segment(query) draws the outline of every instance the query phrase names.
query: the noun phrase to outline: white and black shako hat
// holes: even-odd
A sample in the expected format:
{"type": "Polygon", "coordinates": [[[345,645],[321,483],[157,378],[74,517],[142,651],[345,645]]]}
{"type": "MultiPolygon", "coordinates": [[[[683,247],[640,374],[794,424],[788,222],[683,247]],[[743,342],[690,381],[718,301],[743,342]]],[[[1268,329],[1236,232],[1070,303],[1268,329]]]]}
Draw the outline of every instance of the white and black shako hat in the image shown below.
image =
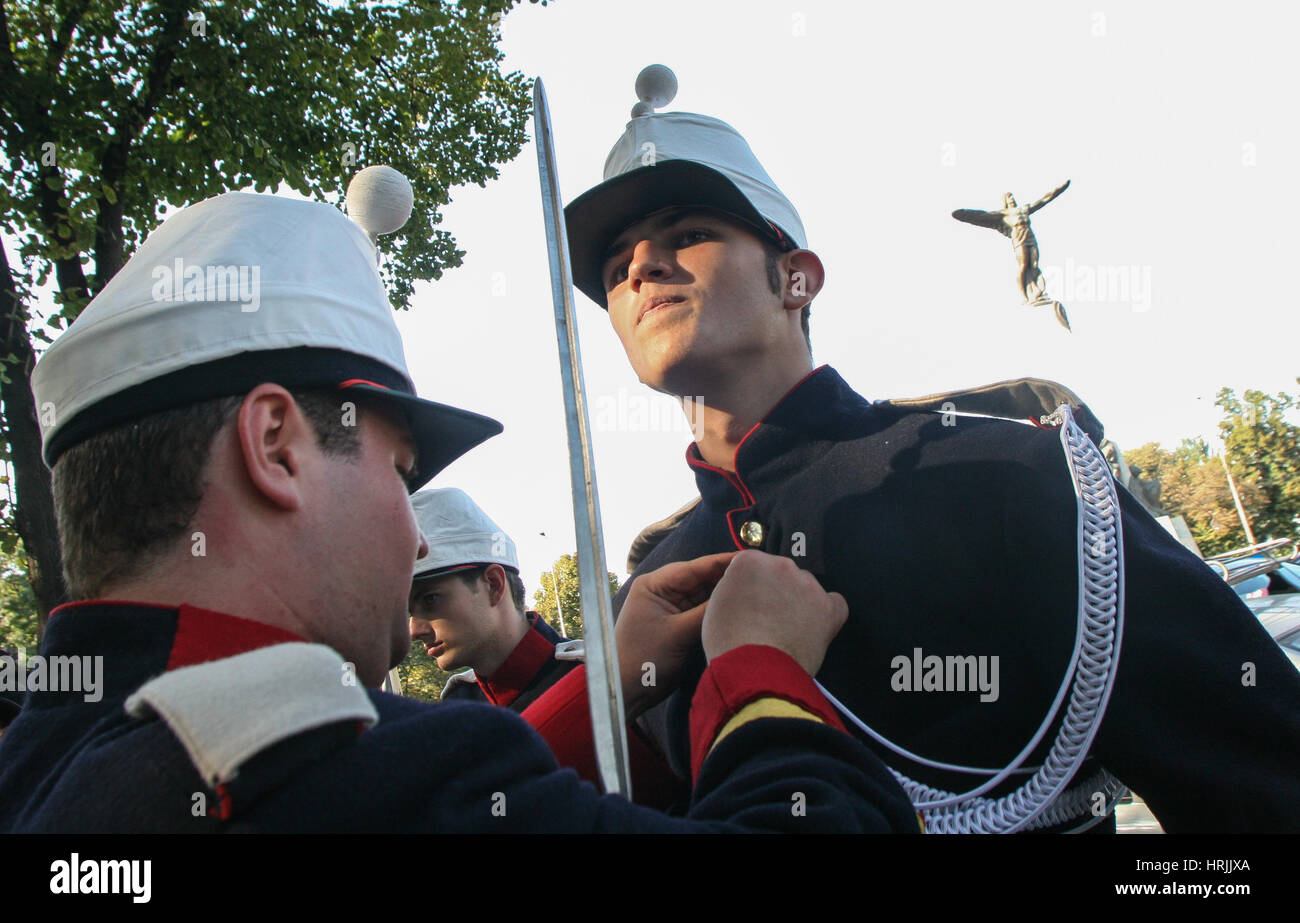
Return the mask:
{"type": "Polygon", "coordinates": [[[421,579],[493,563],[499,564],[518,573],[519,569],[515,543],[464,491],[454,488],[422,490],[410,498],[418,525],[428,545],[428,555],[416,561],[413,579],[421,579]]]}
{"type": "Polygon", "coordinates": [[[98,432],[152,413],[215,398],[242,394],[266,381],[290,388],[335,388],[392,402],[407,417],[419,454],[408,485],[413,492],[466,451],[503,430],[492,418],[418,398],[409,374],[400,337],[380,275],[374,237],[398,229],[410,214],[413,196],[407,180],[389,167],[373,166],[357,174],[348,188],[349,219],[331,205],[262,194],[227,193],[181,209],[154,231],[35,366],[32,378],[46,464],[52,467],[63,452],[98,432]]]}
{"type": "Polygon", "coordinates": [[[564,209],[574,281],[577,287],[600,306],[607,307],[601,272],[608,247],[625,228],[648,215],[670,207],[708,207],[731,213],[753,226],[761,234],[788,248],[806,248],[806,234],[796,209],[767,174],[743,137],[731,126],[715,118],[688,112],[655,112],[674,98],[678,82],[672,71],[661,64],[643,68],[635,83],[638,99],[626,128],[606,159],[603,182],[575,199],[564,209]]]}

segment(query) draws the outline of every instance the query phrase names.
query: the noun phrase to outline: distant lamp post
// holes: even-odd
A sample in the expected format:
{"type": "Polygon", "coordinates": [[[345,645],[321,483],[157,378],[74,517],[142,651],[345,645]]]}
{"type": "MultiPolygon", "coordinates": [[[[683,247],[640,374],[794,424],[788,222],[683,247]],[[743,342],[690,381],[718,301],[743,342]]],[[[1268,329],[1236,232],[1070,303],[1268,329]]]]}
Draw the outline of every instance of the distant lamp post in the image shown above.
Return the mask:
{"type": "MultiPolygon", "coordinates": [[[[552,580],[552,587],[555,597],[561,637],[567,638],[567,630],[565,626],[564,619],[558,586],[558,576],[557,569],[553,567],[550,573],[552,580]]],[[[549,539],[545,532],[538,532],[541,537],[549,539]]]]}
{"type": "Polygon", "coordinates": [[[1228,464],[1226,443],[1224,443],[1220,457],[1227,476],[1227,480],[1239,517],[1247,538],[1247,544],[1252,546],[1257,544],[1244,509],[1233,477],[1228,464]]]}

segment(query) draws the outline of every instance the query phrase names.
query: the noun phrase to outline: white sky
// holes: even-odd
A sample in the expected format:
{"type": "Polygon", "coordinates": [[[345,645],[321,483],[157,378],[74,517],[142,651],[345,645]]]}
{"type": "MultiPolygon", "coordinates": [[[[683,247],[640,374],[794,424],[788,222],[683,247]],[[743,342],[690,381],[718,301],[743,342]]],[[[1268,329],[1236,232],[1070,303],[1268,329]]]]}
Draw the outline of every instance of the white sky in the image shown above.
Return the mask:
{"type": "MultiPolygon", "coordinates": [[[[913,396],[1029,375],[1058,380],[1081,394],[1124,449],[1216,431],[1212,395],[1222,385],[1296,392],[1297,302],[1283,270],[1300,239],[1290,214],[1300,202],[1300,135],[1293,100],[1299,68],[1293,47],[1300,15],[1292,5],[1256,3],[884,3],[562,0],[513,10],[503,25],[504,65],[546,81],[565,202],[599,181],[605,157],[627,121],[636,73],[649,62],[672,66],[681,84],[671,108],[717,116],[738,128],[797,209],[829,276],[812,314],[813,351],[869,399],[913,396]],[[1027,204],[1068,178],[1072,187],[1032,219],[1052,295],[1065,302],[1075,332],[1067,334],[1047,309],[1020,306],[1010,243],[995,232],[953,221],[953,208],[998,208],[1005,190],[1027,204]],[[1087,291],[1088,279],[1110,271],[1139,284],[1127,292],[1087,291]]],[[[462,486],[516,539],[530,595],[551,559],[573,548],[572,508],[535,153],[531,143],[494,183],[455,191],[443,223],[468,253],[463,267],[417,289],[412,311],[397,318],[421,394],[495,416],[507,429],[440,475],[432,486],[462,486]]],[[[627,546],[642,526],[669,513],[696,493],[682,455],[690,437],[675,404],[638,384],[603,313],[578,293],[579,325],[590,405],[597,412],[595,447],[609,568],[622,577],[627,546]]]]}

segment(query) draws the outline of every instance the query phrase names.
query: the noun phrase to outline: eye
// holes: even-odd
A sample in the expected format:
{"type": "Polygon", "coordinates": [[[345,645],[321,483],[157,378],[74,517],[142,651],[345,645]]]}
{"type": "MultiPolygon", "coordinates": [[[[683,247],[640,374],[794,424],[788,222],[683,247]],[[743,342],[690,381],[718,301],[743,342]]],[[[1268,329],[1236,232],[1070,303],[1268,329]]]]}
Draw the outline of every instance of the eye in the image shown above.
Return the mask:
{"type": "Polygon", "coordinates": [[[707,240],[712,236],[710,232],[703,228],[689,228],[684,230],[677,235],[678,246],[687,246],[707,240]]]}
{"type": "Polygon", "coordinates": [[[606,282],[606,289],[611,290],[619,285],[627,276],[628,262],[623,262],[614,265],[607,273],[606,282]]]}

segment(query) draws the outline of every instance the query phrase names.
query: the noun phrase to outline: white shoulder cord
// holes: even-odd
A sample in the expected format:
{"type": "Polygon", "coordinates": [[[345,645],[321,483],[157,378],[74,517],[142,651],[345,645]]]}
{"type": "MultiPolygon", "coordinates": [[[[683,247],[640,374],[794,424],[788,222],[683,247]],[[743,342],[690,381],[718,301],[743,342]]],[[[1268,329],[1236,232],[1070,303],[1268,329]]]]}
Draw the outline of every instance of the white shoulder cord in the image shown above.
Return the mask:
{"type": "Polygon", "coordinates": [[[1079,600],[1074,651],[1054,701],[1035,734],[1015,758],[1001,770],[956,765],[925,759],[895,744],[873,731],[818,682],[827,699],[862,731],[886,747],[914,762],[952,771],[993,776],[967,793],[955,794],[923,785],[891,768],[916,808],[924,814],[927,833],[1009,833],[1058,825],[1083,815],[1096,814],[1095,794],[1105,795],[1105,809],[1075,830],[1080,832],[1104,817],[1125,792],[1124,785],[1103,769],[1067,792],[1065,787],[1086,759],[1106,709],[1118,668],[1124,605],[1123,552],[1120,510],[1109,465],[1074,420],[1067,404],[1042,420],[1059,428],[1076,495],[1079,600]],[[979,797],[1013,774],[1032,771],[1022,765],[1054,720],[1068,688],[1070,697],[1065,717],[1044,763],[1021,788],[995,800],[979,797]]]}

